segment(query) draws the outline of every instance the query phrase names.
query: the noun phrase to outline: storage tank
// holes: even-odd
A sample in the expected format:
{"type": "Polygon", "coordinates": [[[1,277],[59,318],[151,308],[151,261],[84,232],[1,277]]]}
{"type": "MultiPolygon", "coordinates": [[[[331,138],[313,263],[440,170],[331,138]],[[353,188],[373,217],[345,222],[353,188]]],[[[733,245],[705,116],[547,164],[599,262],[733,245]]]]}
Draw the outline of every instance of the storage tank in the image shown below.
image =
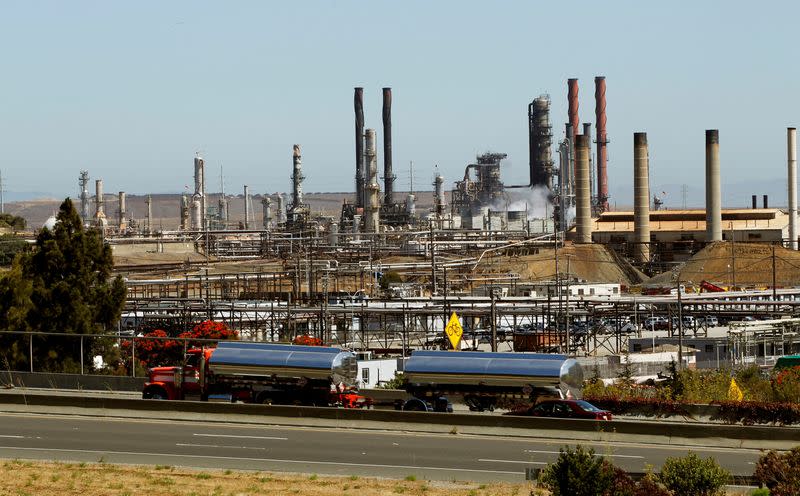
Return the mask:
{"type": "Polygon", "coordinates": [[[348,386],[356,386],[358,377],[357,357],[351,352],[331,347],[300,346],[263,343],[222,341],[208,360],[209,372],[218,375],[235,375],[259,377],[272,376],[279,378],[290,378],[314,380],[329,380],[334,384],[342,383],[348,386]]]}

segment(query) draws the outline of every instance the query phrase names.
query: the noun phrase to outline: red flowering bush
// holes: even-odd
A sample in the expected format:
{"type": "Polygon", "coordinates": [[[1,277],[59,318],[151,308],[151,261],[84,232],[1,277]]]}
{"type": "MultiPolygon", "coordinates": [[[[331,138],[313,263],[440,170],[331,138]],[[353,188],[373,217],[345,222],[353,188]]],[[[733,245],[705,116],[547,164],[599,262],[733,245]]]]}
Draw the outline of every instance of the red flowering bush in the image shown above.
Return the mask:
{"type": "MultiPolygon", "coordinates": [[[[205,340],[221,340],[238,339],[238,332],[229,329],[225,323],[208,320],[194,326],[191,331],[186,331],[178,334],[177,339],[170,337],[165,330],[158,329],[148,332],[136,339],[135,357],[138,366],[145,367],[179,365],[182,361],[185,348],[204,346],[214,346],[214,342],[205,340]]],[[[127,367],[131,363],[132,353],[132,340],[123,340],[121,344],[121,354],[123,362],[127,367]]]]}
{"type": "Polygon", "coordinates": [[[298,335],[293,339],[293,344],[297,345],[314,346],[323,346],[324,342],[320,339],[312,336],[306,335],[298,335]]]}

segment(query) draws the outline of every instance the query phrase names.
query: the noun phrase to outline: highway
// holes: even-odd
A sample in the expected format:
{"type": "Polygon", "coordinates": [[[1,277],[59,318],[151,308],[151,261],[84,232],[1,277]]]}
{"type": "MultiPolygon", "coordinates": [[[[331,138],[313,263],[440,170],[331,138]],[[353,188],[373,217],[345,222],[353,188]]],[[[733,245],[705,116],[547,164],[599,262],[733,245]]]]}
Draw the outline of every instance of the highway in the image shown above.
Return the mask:
{"type": "MultiPolygon", "coordinates": [[[[43,414],[9,414],[0,414],[0,458],[8,458],[180,466],[204,469],[231,469],[402,478],[410,475],[433,480],[506,481],[517,482],[524,481],[526,468],[542,468],[557,457],[559,448],[567,441],[525,439],[482,436],[451,435],[274,426],[247,426],[214,422],[204,422],[115,419],[43,414]]],[[[644,471],[647,464],[659,467],[667,457],[686,455],[688,448],[635,444],[585,443],[628,471],[644,471]]],[[[756,450],[696,447],[692,450],[702,457],[712,456],[735,475],[751,475],[759,454],[756,450]]]]}

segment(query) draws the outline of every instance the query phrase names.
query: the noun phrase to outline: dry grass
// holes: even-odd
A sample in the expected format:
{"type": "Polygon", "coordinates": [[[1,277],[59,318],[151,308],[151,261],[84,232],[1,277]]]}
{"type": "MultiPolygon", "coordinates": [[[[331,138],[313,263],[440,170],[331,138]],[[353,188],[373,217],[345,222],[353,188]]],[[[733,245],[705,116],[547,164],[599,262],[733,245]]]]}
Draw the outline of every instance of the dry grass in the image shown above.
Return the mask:
{"type": "Polygon", "coordinates": [[[307,496],[374,495],[476,496],[527,495],[535,494],[531,484],[512,484],[444,483],[420,480],[412,474],[401,480],[365,478],[355,476],[339,477],[279,473],[209,470],[204,471],[162,466],[149,467],[113,465],[102,463],[57,463],[13,460],[4,462],[0,471],[1,486],[0,495],[30,496],[81,495],[132,495],[145,494],[149,496],[170,495],[223,495],[240,496],[270,494],[307,496]]]}

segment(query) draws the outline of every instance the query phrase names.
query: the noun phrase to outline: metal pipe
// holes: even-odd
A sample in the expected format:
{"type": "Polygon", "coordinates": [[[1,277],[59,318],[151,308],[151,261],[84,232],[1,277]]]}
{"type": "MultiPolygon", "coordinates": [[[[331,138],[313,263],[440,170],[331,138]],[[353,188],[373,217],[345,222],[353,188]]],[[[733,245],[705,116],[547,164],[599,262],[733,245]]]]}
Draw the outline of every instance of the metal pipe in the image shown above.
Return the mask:
{"type": "Polygon", "coordinates": [[[383,122],[383,149],[384,171],[384,205],[389,206],[393,204],[393,186],[395,178],[393,174],[392,155],[391,115],[392,97],[391,88],[383,88],[383,110],[382,114],[383,122]]]}
{"type": "Polygon", "coordinates": [[[379,195],[380,189],[378,183],[377,163],[376,140],[376,134],[374,129],[367,129],[365,133],[365,156],[368,174],[366,189],[368,197],[366,209],[366,223],[365,228],[366,232],[380,232],[380,208],[379,195]]]}
{"type": "Polygon", "coordinates": [[[363,101],[363,88],[357,86],[354,90],[355,130],[356,177],[356,207],[361,208],[365,207],[364,185],[365,184],[364,173],[364,124],[363,101]]]}
{"type": "Polygon", "coordinates": [[[606,107],[606,86],[605,77],[599,76],[595,78],[595,91],[596,137],[597,151],[596,158],[597,180],[597,193],[600,212],[607,211],[609,207],[608,200],[607,153],[607,144],[608,142],[606,124],[607,124],[606,107]]]}
{"type": "Polygon", "coordinates": [[[577,157],[576,164],[576,243],[592,243],[591,235],[592,231],[591,220],[591,192],[589,182],[589,160],[590,146],[589,137],[584,135],[575,136],[577,157]]]}
{"type": "Polygon", "coordinates": [[[706,130],[706,232],[707,241],[722,241],[721,205],[720,178],[719,139],[719,130],[706,130]]]}
{"type": "Polygon", "coordinates": [[[798,250],[797,225],[797,139],[796,128],[790,126],[787,130],[788,173],[788,197],[789,219],[789,248],[793,250],[798,250]]]}
{"type": "Polygon", "coordinates": [[[635,260],[641,264],[648,263],[650,258],[649,249],[650,236],[649,213],[649,153],[646,132],[634,133],[634,144],[633,148],[634,158],[634,248],[635,260]]]}

